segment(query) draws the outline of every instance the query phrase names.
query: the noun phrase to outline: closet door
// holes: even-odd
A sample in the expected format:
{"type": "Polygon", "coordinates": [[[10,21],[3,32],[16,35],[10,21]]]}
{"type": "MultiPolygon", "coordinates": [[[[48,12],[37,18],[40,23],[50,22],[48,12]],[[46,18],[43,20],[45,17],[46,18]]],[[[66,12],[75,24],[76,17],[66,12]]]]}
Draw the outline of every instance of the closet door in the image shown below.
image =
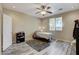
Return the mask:
{"type": "Polygon", "coordinates": [[[3,14],[3,51],[6,49],[11,45],[12,45],[12,18],[9,16],[5,14],[3,14]]]}

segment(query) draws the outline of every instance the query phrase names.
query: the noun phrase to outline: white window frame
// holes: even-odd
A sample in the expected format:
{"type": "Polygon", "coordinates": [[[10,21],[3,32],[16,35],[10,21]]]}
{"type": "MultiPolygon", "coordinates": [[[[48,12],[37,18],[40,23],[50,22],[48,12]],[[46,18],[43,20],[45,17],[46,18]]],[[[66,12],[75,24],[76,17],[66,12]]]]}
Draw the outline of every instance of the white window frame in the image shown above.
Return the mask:
{"type": "Polygon", "coordinates": [[[49,30],[52,31],[62,31],[63,29],[63,24],[62,17],[57,17],[55,18],[50,18],[49,21],[49,30]],[[61,18],[61,21],[57,21],[60,22],[60,26],[57,27],[56,21],[57,22],[56,20],[59,18],[61,18]],[[59,27],[61,29],[56,29],[59,27]],[[55,22],[54,23],[54,24],[51,23],[55,22]],[[53,20],[55,21],[52,21],[53,20]],[[51,25],[53,26],[50,26],[51,25]],[[53,28],[53,29],[52,30],[52,28],[53,28]]]}

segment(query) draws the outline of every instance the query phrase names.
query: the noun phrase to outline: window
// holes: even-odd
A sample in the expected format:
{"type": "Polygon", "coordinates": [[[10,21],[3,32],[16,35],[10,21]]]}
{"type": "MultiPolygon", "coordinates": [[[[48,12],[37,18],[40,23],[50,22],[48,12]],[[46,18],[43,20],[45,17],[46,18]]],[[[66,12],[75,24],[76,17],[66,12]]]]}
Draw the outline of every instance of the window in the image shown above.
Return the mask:
{"type": "Polygon", "coordinates": [[[62,17],[59,17],[55,18],[50,18],[49,21],[49,30],[54,31],[62,31],[62,26],[63,28],[62,24],[63,26],[62,21],[62,17]]]}

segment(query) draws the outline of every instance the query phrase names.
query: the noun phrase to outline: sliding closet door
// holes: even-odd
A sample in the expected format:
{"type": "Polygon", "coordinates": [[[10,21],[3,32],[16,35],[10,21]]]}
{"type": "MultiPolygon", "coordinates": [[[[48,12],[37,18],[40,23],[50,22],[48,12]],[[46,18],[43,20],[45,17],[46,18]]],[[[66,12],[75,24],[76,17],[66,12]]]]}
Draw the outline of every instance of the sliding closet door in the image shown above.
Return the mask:
{"type": "Polygon", "coordinates": [[[12,46],[12,18],[9,16],[5,14],[3,16],[3,51],[9,47],[11,44],[12,46]]]}

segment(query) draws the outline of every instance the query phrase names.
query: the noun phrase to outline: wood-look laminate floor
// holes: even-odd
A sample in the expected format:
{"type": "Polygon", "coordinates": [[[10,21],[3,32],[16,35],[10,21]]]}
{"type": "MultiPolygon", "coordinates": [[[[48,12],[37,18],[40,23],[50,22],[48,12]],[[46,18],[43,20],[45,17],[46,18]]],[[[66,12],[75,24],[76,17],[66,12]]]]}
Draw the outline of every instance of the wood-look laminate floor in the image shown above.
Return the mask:
{"type": "Polygon", "coordinates": [[[7,49],[3,52],[3,55],[76,55],[76,46],[75,45],[71,46],[70,43],[61,41],[57,40],[59,41],[53,41],[49,44],[51,45],[39,52],[34,49],[24,42],[23,43],[15,44],[14,44],[7,49]]]}

